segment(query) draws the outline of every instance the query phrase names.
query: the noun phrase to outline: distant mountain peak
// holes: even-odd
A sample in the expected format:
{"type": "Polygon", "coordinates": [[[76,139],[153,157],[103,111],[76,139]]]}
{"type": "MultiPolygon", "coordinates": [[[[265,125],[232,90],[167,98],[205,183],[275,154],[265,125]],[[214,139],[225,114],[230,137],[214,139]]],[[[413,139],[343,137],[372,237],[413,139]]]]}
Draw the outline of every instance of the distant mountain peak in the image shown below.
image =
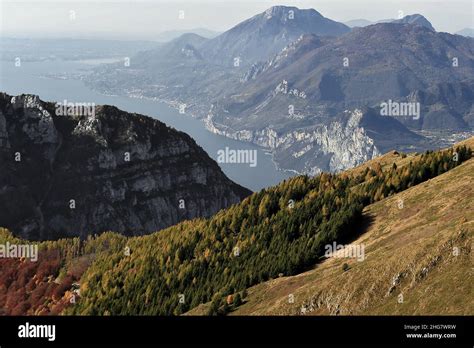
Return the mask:
{"type": "Polygon", "coordinates": [[[314,9],[300,9],[296,7],[292,6],[287,6],[280,5],[276,6],[269,7],[265,12],[261,13],[266,17],[264,18],[269,19],[275,16],[288,16],[291,10],[293,13],[304,12],[310,13],[313,15],[318,15],[322,17],[322,16],[319,12],[314,9]]]}
{"type": "Polygon", "coordinates": [[[409,24],[422,26],[427,28],[433,31],[436,31],[432,25],[423,15],[419,14],[414,14],[412,15],[408,15],[402,18],[398,19],[387,19],[379,20],[375,22],[363,19],[359,19],[351,20],[344,23],[351,28],[360,27],[364,27],[375,24],[386,23],[390,23],[409,24]]]}
{"type": "Polygon", "coordinates": [[[208,39],[198,34],[192,33],[185,33],[170,41],[171,43],[184,44],[184,45],[188,44],[192,45],[196,45],[200,44],[208,39]]]}
{"type": "Polygon", "coordinates": [[[293,10],[297,9],[296,7],[278,6],[273,6],[269,8],[263,13],[266,17],[266,18],[270,18],[275,15],[281,14],[283,12],[290,11],[288,10],[293,10]]]}
{"type": "Polygon", "coordinates": [[[411,15],[408,15],[400,19],[396,20],[395,20],[391,23],[395,23],[408,24],[417,25],[425,27],[433,31],[435,31],[434,27],[432,25],[423,15],[419,14],[415,14],[411,15]]]}
{"type": "Polygon", "coordinates": [[[314,9],[300,9],[296,7],[280,6],[274,6],[240,23],[213,39],[206,42],[201,52],[211,60],[226,65],[231,65],[236,57],[242,58],[242,64],[249,66],[259,61],[265,61],[289,44],[297,39],[303,34],[314,34],[324,36],[338,36],[349,32],[350,28],[343,24],[326,18],[314,9]]]}
{"type": "Polygon", "coordinates": [[[474,29],[472,28],[465,28],[461,30],[456,32],[455,34],[460,35],[467,37],[474,37],[474,29]]]}
{"type": "Polygon", "coordinates": [[[346,25],[352,28],[357,27],[364,27],[372,24],[374,23],[370,21],[365,19],[353,19],[355,20],[350,20],[344,23],[346,25]]]}

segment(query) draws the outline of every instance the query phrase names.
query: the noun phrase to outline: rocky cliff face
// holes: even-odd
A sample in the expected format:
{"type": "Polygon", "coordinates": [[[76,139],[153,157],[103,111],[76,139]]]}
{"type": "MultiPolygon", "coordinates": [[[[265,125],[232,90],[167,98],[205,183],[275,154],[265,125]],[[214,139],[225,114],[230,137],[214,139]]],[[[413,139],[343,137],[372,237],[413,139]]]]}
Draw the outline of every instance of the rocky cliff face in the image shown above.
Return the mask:
{"type": "Polygon", "coordinates": [[[212,109],[205,121],[206,128],[211,132],[242,141],[251,142],[268,149],[272,151],[275,162],[279,164],[281,169],[290,170],[305,174],[315,175],[323,171],[336,172],[359,165],[389,150],[393,145],[396,138],[400,148],[413,148],[414,144],[422,143],[422,137],[410,131],[404,126],[394,119],[380,116],[374,109],[366,108],[347,110],[333,118],[330,122],[322,122],[309,126],[305,124],[303,119],[301,126],[297,127],[279,128],[268,126],[262,129],[255,130],[249,129],[237,130],[214,121],[212,109]]]}
{"type": "Polygon", "coordinates": [[[89,234],[112,230],[128,235],[144,234],[158,230],[186,219],[211,215],[221,209],[238,202],[251,192],[227,179],[213,160],[187,135],[170,128],[158,121],[141,115],[127,113],[111,106],[97,106],[92,114],[77,113],[67,116],[57,116],[55,104],[42,102],[37,96],[25,95],[13,97],[0,93],[0,226],[9,228],[18,236],[34,240],[55,239],[68,236],[85,237],[89,234]]]}

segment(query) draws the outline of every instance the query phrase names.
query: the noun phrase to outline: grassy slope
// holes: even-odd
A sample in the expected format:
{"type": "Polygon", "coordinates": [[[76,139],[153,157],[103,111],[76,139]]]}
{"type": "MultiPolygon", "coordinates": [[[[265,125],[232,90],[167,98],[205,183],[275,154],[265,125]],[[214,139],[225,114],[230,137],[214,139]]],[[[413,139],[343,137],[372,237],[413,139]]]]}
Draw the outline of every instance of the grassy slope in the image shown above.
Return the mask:
{"type": "MultiPolygon", "coordinates": [[[[289,315],[306,314],[321,315],[338,314],[343,315],[406,314],[474,314],[474,261],[473,256],[474,212],[474,158],[440,176],[369,206],[363,211],[368,225],[360,237],[351,244],[365,244],[365,260],[361,262],[347,258],[331,258],[324,261],[311,270],[295,276],[278,278],[250,288],[245,303],[231,314],[238,315],[289,315]],[[351,268],[344,272],[341,266],[346,262],[351,268]],[[294,296],[294,303],[289,303],[289,294],[294,296]],[[403,199],[403,209],[399,208],[399,199],[403,199]],[[399,294],[403,294],[403,303],[399,303],[399,294]],[[398,274],[400,279],[394,284],[394,279],[398,274]],[[455,246],[459,251],[459,255],[455,256],[455,246]]],[[[390,153],[379,158],[384,164],[395,162],[400,166],[408,160],[390,153]]],[[[204,304],[187,313],[193,315],[205,314],[208,304],[204,304]]],[[[473,146],[474,138],[460,144],[473,146]]]]}

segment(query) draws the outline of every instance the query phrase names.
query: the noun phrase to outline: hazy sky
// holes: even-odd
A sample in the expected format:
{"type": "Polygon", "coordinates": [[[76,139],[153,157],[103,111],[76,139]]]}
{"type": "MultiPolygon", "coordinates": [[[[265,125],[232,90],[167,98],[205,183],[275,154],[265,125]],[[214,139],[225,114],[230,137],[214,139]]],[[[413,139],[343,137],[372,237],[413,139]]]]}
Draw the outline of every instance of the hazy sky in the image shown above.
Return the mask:
{"type": "Polygon", "coordinates": [[[284,5],[315,9],[327,17],[339,21],[364,18],[370,20],[375,20],[398,17],[399,10],[406,14],[420,13],[427,17],[438,31],[454,32],[467,27],[474,28],[474,0],[368,0],[276,1],[268,0],[264,1],[246,0],[237,1],[215,0],[179,0],[175,1],[149,0],[86,0],[82,1],[62,0],[0,0],[1,21],[0,26],[0,34],[5,36],[30,37],[85,37],[90,38],[153,39],[159,33],[164,31],[203,28],[218,31],[223,31],[248,18],[274,5],[284,5]],[[184,18],[180,19],[180,11],[184,11],[184,18]]]}

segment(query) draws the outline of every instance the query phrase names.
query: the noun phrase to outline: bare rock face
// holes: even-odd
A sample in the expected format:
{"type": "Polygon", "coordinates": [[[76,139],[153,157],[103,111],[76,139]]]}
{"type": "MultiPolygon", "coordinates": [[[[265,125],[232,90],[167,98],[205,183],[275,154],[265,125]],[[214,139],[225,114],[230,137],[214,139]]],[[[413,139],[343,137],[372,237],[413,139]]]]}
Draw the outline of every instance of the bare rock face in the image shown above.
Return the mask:
{"type": "Polygon", "coordinates": [[[33,240],[54,239],[71,236],[85,237],[90,234],[111,230],[128,235],[139,235],[156,231],[185,219],[209,216],[249,195],[250,191],[234,183],[224,175],[217,164],[188,135],[177,131],[154,119],[140,115],[127,113],[111,106],[96,106],[93,113],[58,116],[54,104],[41,101],[37,96],[25,95],[13,97],[0,93],[0,226],[10,228],[16,235],[33,240]]]}
{"type": "Polygon", "coordinates": [[[273,152],[275,162],[279,163],[281,169],[292,170],[303,174],[316,175],[324,171],[336,172],[357,166],[390,150],[393,146],[393,139],[397,139],[399,145],[408,146],[419,143],[422,137],[412,132],[393,118],[383,117],[371,108],[346,110],[326,124],[322,123],[311,126],[291,127],[280,129],[275,129],[270,126],[257,130],[248,129],[236,130],[214,122],[212,113],[208,114],[205,124],[209,131],[241,141],[252,142],[273,152]]]}

